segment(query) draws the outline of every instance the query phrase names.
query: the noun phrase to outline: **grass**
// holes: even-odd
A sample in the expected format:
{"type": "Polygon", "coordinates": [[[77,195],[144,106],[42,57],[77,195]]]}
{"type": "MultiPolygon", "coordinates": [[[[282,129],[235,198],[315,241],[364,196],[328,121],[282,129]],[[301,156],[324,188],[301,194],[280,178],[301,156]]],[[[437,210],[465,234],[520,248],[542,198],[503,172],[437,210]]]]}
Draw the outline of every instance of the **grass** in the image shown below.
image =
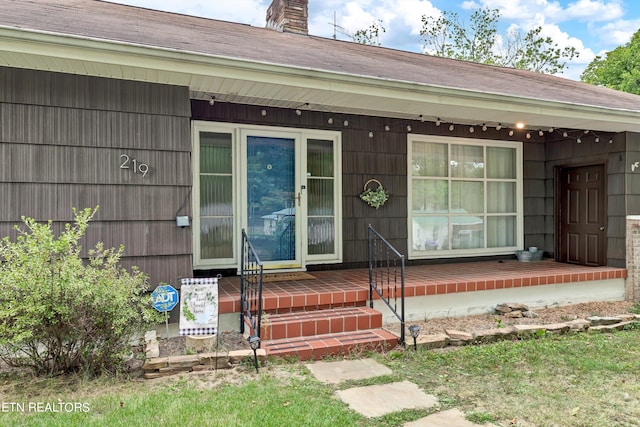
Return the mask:
{"type": "Polygon", "coordinates": [[[417,350],[395,351],[374,358],[392,369],[393,374],[376,379],[337,385],[322,384],[311,377],[303,364],[293,363],[272,364],[256,375],[251,367],[241,367],[239,376],[220,370],[215,378],[213,373],[171,377],[165,381],[147,381],[108,377],[89,380],[81,377],[51,378],[33,378],[6,374],[0,378],[0,411],[0,425],[25,426],[147,426],[152,419],[154,425],[263,426],[299,425],[310,426],[397,426],[429,414],[425,411],[404,411],[376,419],[367,419],[352,411],[334,396],[335,390],[355,386],[406,380],[414,382],[426,392],[438,396],[442,409],[459,408],[472,422],[515,425],[519,422],[537,426],[555,425],[568,426],[640,426],[640,356],[640,330],[632,329],[614,334],[587,333],[563,336],[549,335],[525,341],[503,342],[438,351],[417,350]],[[83,403],[90,410],[69,412],[23,412],[9,409],[6,405],[13,402],[83,403]]]}

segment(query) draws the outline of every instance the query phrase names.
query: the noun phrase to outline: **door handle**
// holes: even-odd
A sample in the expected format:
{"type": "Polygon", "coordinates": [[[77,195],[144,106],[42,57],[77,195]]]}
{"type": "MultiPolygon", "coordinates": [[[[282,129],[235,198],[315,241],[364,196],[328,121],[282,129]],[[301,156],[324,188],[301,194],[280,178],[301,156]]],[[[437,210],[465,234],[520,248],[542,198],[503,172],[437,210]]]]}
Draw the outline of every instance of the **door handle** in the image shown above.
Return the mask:
{"type": "Polygon", "coordinates": [[[294,198],[297,199],[298,205],[299,206],[301,206],[301,194],[302,193],[298,192],[296,197],[294,198]]]}
{"type": "Polygon", "coordinates": [[[599,229],[601,230],[599,231],[604,231],[605,229],[604,225],[603,227],[602,225],[599,229]]]}

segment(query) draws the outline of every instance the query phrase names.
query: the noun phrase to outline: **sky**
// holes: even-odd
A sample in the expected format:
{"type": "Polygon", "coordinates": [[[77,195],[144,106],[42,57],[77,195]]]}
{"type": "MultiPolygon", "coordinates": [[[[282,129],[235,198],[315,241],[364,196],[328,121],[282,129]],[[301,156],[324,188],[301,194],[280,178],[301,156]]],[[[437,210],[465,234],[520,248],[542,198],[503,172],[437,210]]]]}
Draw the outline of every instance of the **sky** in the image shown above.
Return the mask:
{"type": "MultiPolygon", "coordinates": [[[[309,0],[309,33],[318,36],[348,40],[347,35],[367,28],[379,19],[386,31],[380,35],[380,44],[385,47],[415,52],[424,52],[420,34],[423,15],[437,17],[444,11],[454,11],[463,19],[479,8],[499,9],[500,13],[500,31],[515,26],[525,31],[538,26],[542,27],[542,35],[551,37],[560,47],[571,46],[576,48],[580,56],[569,63],[561,76],[577,80],[584,69],[594,58],[628,42],[633,34],[640,28],[640,0],[466,0],[309,0]]],[[[110,0],[114,2],[179,13],[248,24],[264,28],[266,11],[272,0],[110,0]]]]}

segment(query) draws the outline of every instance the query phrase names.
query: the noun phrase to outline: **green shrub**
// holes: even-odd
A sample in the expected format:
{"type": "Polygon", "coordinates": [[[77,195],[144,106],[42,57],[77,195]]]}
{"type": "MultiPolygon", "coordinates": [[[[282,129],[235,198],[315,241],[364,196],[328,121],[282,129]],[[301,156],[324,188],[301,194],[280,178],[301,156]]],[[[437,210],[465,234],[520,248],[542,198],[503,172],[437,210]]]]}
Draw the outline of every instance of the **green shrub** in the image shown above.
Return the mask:
{"type": "Polygon", "coordinates": [[[40,223],[30,218],[22,218],[24,225],[15,227],[19,236],[13,241],[6,237],[0,241],[0,358],[11,366],[29,368],[38,374],[54,374],[82,371],[92,374],[117,371],[124,366],[125,355],[131,351],[129,342],[133,335],[160,321],[159,316],[151,306],[151,298],[148,292],[148,277],[135,267],[129,271],[118,265],[124,249],[105,249],[101,242],[88,252],[88,259],[82,259],[80,242],[98,208],[79,211],[74,209],[74,224],[67,224],[58,237],[53,233],[52,222],[40,223]]]}

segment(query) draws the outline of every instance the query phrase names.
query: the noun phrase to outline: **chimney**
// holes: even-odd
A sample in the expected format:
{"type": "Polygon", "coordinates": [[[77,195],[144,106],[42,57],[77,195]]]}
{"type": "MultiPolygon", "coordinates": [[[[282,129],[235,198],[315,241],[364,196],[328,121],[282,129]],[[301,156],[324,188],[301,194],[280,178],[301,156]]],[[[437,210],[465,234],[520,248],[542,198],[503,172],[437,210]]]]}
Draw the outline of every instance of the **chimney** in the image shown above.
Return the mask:
{"type": "Polygon", "coordinates": [[[265,27],[284,32],[289,32],[303,34],[308,34],[308,0],[273,0],[267,11],[266,18],[267,23],[265,27]]]}

